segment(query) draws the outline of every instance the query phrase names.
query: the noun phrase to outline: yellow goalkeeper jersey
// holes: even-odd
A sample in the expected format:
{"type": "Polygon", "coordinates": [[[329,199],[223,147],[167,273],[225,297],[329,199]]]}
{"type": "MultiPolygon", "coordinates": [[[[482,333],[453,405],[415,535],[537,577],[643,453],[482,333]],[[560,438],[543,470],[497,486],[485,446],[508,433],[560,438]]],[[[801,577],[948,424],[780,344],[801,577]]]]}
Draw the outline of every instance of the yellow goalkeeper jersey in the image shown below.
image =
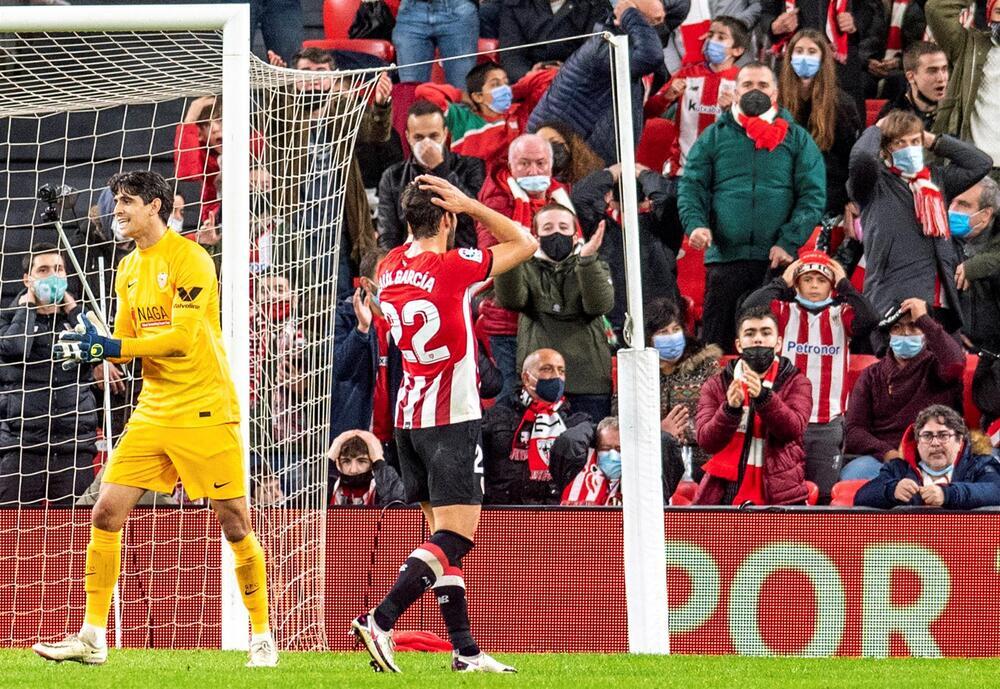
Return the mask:
{"type": "Polygon", "coordinates": [[[200,427],[239,421],[238,401],[222,342],[219,290],[213,261],[203,247],[169,229],[156,244],[144,250],[137,248],[121,260],[115,279],[115,289],[118,301],[113,336],[122,340],[122,361],[140,356],[143,360],[143,383],[137,406],[130,418],[130,423],[145,423],[168,427],[200,427]]]}

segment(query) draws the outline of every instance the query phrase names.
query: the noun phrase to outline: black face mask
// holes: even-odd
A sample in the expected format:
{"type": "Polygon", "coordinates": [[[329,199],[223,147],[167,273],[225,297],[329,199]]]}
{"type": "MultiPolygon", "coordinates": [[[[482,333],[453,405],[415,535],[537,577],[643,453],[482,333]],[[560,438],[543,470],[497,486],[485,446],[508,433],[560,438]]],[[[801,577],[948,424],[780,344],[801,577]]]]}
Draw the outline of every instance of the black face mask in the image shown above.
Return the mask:
{"type": "Polygon", "coordinates": [[[573,247],[574,237],[558,233],[539,238],[540,249],[551,259],[556,262],[560,262],[569,256],[573,247]]]}
{"type": "Polygon", "coordinates": [[[666,23],[662,23],[652,28],[656,30],[662,46],[665,48],[667,47],[673,32],[666,23]]]}
{"type": "Polygon", "coordinates": [[[746,365],[752,370],[761,375],[762,375],[769,369],[775,358],[775,352],[773,347],[760,346],[744,347],[740,357],[746,365]]]}
{"type": "Polygon", "coordinates": [[[297,93],[297,100],[306,111],[313,112],[325,106],[330,101],[331,95],[329,91],[319,90],[308,90],[297,93]]]}
{"type": "Polygon", "coordinates": [[[565,144],[556,142],[551,145],[553,153],[553,159],[552,168],[553,176],[558,179],[562,180],[564,174],[568,172],[571,164],[571,158],[570,153],[565,144]]]}
{"type": "Polygon", "coordinates": [[[739,101],[739,106],[742,113],[750,117],[759,116],[766,112],[773,106],[770,98],[760,90],[754,89],[742,95],[739,101]]]}
{"type": "Polygon", "coordinates": [[[744,347],[740,357],[746,365],[759,374],[764,375],[774,362],[774,347],[744,347]]]}
{"type": "Polygon", "coordinates": [[[341,474],[340,481],[342,487],[350,489],[356,489],[367,488],[369,487],[373,477],[373,471],[369,469],[368,471],[356,475],[350,476],[345,474],[341,474]]]}

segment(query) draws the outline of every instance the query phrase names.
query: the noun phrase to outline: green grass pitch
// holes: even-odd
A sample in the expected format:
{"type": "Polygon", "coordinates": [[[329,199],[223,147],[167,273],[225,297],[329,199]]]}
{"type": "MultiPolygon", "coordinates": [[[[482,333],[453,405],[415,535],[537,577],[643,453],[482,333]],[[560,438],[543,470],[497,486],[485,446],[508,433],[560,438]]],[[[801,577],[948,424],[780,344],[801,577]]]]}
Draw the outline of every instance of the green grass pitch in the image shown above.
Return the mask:
{"type": "Polygon", "coordinates": [[[308,689],[327,686],[335,689],[462,687],[535,687],[547,689],[617,689],[726,687],[740,689],[777,689],[805,687],[840,687],[883,689],[894,687],[979,688],[993,686],[1000,670],[1000,660],[924,659],[859,660],[849,659],[744,658],[715,656],[680,656],[664,657],[584,654],[497,654],[498,658],[519,668],[519,674],[511,676],[452,674],[447,654],[401,653],[396,656],[404,674],[379,676],[370,670],[364,653],[283,653],[277,669],[246,669],[243,653],[214,651],[113,650],[105,667],[89,667],[71,663],[55,664],[41,660],[28,650],[0,650],[0,685],[6,689],[38,688],[125,689],[214,689],[308,689]]]}

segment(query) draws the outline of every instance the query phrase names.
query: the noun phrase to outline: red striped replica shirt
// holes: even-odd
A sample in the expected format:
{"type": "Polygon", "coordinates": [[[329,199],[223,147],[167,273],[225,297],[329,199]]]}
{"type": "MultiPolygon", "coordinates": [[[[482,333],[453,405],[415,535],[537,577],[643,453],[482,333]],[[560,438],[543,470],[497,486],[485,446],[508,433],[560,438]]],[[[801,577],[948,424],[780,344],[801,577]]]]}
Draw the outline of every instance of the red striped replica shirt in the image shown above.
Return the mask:
{"type": "Polygon", "coordinates": [[[492,264],[492,252],[469,248],[454,249],[442,254],[426,251],[410,256],[406,254],[416,245],[406,244],[391,251],[379,264],[376,277],[382,311],[390,327],[390,334],[402,353],[403,376],[396,405],[395,424],[397,428],[416,429],[453,424],[482,417],[478,388],[477,352],[472,319],[470,298],[473,286],[488,278],[492,264]]]}
{"type": "Polygon", "coordinates": [[[810,423],[826,423],[842,415],[846,409],[849,390],[846,384],[849,364],[849,353],[848,348],[854,311],[849,304],[835,304],[818,311],[809,311],[796,302],[774,300],[771,304],[772,311],[778,316],[779,331],[782,337],[782,355],[791,360],[796,366],[812,383],[812,409],[810,423]]]}

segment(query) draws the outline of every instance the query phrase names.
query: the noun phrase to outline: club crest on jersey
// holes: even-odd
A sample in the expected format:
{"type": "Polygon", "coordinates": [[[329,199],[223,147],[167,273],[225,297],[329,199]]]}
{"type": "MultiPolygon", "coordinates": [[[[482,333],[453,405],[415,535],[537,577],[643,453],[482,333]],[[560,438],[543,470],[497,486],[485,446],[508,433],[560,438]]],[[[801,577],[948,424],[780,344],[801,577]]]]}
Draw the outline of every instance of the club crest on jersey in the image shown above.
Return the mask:
{"type": "Polygon", "coordinates": [[[165,289],[167,285],[168,278],[168,274],[165,272],[160,272],[157,276],[157,282],[160,289],[165,289]]]}
{"type": "Polygon", "coordinates": [[[482,261],[482,251],[475,248],[460,248],[458,251],[460,257],[467,260],[478,263],[482,261]]]}

